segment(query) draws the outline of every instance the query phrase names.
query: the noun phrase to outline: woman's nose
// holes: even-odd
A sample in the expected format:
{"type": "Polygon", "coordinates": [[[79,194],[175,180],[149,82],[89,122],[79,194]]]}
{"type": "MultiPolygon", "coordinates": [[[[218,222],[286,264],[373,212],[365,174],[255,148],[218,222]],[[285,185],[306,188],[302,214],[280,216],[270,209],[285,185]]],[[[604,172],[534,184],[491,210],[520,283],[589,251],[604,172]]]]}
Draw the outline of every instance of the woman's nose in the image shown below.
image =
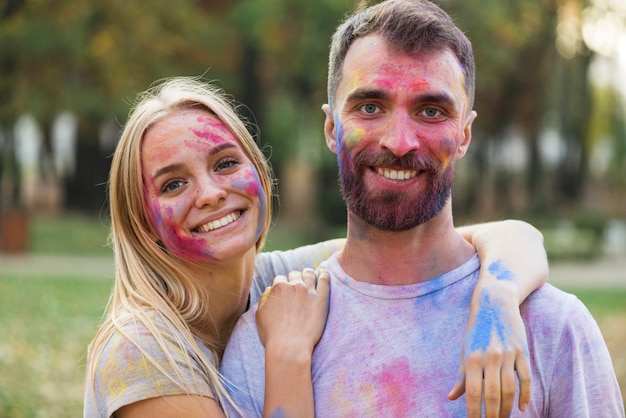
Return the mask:
{"type": "Polygon", "coordinates": [[[218,206],[226,197],[227,193],[226,189],[222,183],[210,177],[207,177],[198,182],[196,192],[195,204],[197,208],[201,208],[205,206],[218,206]]]}

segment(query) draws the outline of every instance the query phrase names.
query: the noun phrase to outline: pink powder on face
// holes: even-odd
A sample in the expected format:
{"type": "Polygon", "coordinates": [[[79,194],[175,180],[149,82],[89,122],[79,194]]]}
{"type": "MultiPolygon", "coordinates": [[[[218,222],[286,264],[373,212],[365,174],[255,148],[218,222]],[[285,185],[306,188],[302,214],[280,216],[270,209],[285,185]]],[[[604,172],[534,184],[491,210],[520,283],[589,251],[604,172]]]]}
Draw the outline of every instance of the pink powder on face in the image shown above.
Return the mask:
{"type": "Polygon", "coordinates": [[[249,164],[249,169],[242,177],[233,181],[232,186],[244,191],[248,195],[252,197],[259,198],[258,209],[258,223],[256,236],[258,240],[264,230],[268,208],[266,196],[257,171],[253,164],[249,164]]]}
{"type": "Polygon", "coordinates": [[[429,88],[429,83],[417,77],[408,77],[405,69],[391,64],[387,64],[382,66],[377,76],[374,81],[377,85],[386,90],[391,90],[400,89],[408,91],[422,91],[429,88]]]}
{"type": "Polygon", "coordinates": [[[233,135],[227,127],[220,121],[212,117],[205,116],[197,117],[197,122],[205,124],[204,125],[203,129],[190,129],[193,134],[200,139],[208,140],[211,142],[207,143],[199,140],[194,142],[189,140],[185,141],[186,145],[196,149],[199,152],[205,152],[209,148],[232,139],[233,135]]]}
{"type": "Polygon", "coordinates": [[[150,205],[151,210],[150,214],[152,222],[161,242],[169,252],[177,256],[184,259],[196,262],[202,261],[211,256],[212,252],[204,240],[181,234],[181,227],[176,220],[175,215],[178,211],[173,207],[160,205],[158,201],[153,200],[150,205]]]}

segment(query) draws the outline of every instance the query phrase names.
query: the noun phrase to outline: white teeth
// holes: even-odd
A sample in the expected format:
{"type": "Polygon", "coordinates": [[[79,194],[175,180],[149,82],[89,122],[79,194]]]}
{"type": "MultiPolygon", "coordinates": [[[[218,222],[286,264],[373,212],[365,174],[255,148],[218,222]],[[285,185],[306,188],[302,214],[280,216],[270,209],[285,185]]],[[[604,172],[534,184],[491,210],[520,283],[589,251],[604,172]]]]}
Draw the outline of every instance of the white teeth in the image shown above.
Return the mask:
{"type": "Polygon", "coordinates": [[[203,232],[208,232],[225,226],[237,220],[241,216],[241,212],[239,211],[227,215],[222,218],[208,223],[197,228],[198,231],[203,232]]]}
{"type": "Polygon", "coordinates": [[[387,169],[377,168],[378,173],[386,178],[394,180],[407,180],[416,177],[418,171],[414,170],[391,170],[387,169]]]}

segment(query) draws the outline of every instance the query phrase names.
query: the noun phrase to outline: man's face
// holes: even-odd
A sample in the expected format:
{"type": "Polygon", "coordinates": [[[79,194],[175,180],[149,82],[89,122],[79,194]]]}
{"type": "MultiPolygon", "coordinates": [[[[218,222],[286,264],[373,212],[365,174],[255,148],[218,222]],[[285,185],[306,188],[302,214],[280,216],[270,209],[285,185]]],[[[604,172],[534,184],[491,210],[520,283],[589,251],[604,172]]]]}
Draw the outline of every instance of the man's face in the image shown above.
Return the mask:
{"type": "Polygon", "coordinates": [[[471,125],[477,114],[469,109],[462,70],[454,54],[448,50],[410,56],[398,53],[389,48],[383,38],[374,34],[356,40],[350,48],[345,59],[342,78],[337,89],[333,110],[327,104],[323,108],[326,114],[325,133],[328,147],[337,154],[341,189],[349,211],[369,224],[382,230],[399,231],[411,229],[428,221],[438,214],[449,199],[456,160],[464,155],[471,140],[471,125]]]}

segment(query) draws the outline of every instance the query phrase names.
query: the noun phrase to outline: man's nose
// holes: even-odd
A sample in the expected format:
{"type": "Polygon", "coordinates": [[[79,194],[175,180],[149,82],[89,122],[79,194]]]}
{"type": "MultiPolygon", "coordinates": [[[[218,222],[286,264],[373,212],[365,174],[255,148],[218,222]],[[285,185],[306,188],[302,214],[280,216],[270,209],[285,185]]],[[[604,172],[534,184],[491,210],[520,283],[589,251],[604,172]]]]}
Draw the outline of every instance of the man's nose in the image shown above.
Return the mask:
{"type": "Polygon", "coordinates": [[[388,150],[398,157],[401,157],[412,151],[417,151],[420,147],[420,142],[417,135],[416,122],[407,114],[403,112],[396,112],[389,120],[380,141],[380,145],[388,150]]]}

